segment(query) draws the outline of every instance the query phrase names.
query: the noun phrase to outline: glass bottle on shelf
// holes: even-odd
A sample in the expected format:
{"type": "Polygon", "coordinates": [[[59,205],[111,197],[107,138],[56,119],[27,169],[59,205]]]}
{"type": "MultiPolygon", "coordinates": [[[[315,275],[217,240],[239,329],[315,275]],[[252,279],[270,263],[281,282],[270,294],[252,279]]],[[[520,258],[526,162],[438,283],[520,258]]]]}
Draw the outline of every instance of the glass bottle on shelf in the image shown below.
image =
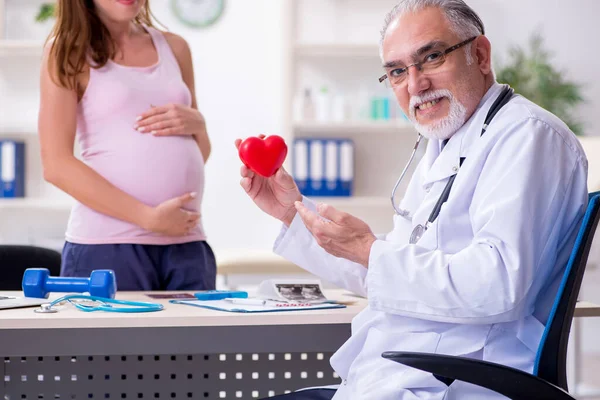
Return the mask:
{"type": "Polygon", "coordinates": [[[309,121],[314,121],[315,117],[315,106],[312,97],[310,89],[306,88],[302,94],[298,93],[294,98],[293,109],[293,118],[295,123],[301,123],[309,121]]]}
{"type": "Polygon", "coordinates": [[[311,94],[311,90],[307,88],[304,93],[303,105],[302,109],[303,121],[314,121],[315,117],[315,105],[311,94]]]}
{"type": "Polygon", "coordinates": [[[322,123],[326,123],[331,121],[331,96],[327,87],[323,86],[317,95],[315,99],[315,104],[316,120],[322,123]]]}

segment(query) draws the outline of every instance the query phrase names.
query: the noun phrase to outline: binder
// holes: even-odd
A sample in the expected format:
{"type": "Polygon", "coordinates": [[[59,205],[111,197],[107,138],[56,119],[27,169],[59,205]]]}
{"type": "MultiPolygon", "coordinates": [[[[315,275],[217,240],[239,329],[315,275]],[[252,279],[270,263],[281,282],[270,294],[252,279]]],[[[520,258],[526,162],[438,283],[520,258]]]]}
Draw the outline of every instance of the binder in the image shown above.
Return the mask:
{"type": "Polygon", "coordinates": [[[342,196],[351,196],[353,192],[354,168],[354,142],[349,139],[325,138],[300,138],[294,140],[293,159],[293,177],[303,195],[316,197],[323,196],[337,197],[342,196]]]}
{"type": "Polygon", "coordinates": [[[309,174],[308,173],[308,141],[305,139],[295,139],[293,145],[292,174],[299,189],[302,194],[307,195],[309,174]]]}
{"type": "Polygon", "coordinates": [[[325,182],[324,195],[329,196],[338,196],[340,191],[339,182],[339,150],[338,141],[332,140],[327,140],[325,143],[325,182]]]}
{"type": "Polygon", "coordinates": [[[314,139],[309,141],[310,145],[309,149],[309,165],[310,187],[310,194],[313,196],[323,196],[325,191],[324,166],[325,154],[322,140],[314,139]]]}
{"type": "Polygon", "coordinates": [[[340,188],[340,196],[351,196],[353,193],[354,169],[354,144],[351,140],[345,139],[340,144],[340,179],[341,183],[340,188]]]}
{"type": "Polygon", "coordinates": [[[1,197],[8,198],[19,198],[25,196],[25,143],[9,140],[0,141],[0,165],[1,197]]]}

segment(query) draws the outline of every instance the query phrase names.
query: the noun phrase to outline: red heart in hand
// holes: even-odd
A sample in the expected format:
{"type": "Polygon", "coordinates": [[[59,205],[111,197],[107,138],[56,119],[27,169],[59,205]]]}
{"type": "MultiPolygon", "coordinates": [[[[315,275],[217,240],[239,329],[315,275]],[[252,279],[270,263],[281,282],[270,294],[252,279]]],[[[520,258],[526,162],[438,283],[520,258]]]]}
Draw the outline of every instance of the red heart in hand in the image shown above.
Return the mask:
{"type": "Polygon", "coordinates": [[[239,157],[245,165],[253,171],[264,177],[270,177],[282,166],[287,154],[287,147],[284,141],[280,136],[273,135],[263,139],[258,137],[249,137],[242,142],[239,147],[239,157]]]}

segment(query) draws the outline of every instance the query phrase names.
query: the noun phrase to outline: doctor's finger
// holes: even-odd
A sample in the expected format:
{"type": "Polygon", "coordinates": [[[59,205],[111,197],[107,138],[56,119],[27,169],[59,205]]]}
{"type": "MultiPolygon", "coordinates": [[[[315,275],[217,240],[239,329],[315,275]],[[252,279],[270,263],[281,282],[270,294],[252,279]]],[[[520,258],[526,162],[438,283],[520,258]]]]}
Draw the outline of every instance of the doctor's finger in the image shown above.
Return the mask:
{"type": "Polygon", "coordinates": [[[323,229],[322,225],[326,222],[321,220],[318,215],[304,206],[301,202],[297,201],[295,204],[296,209],[306,227],[311,233],[315,234],[315,230],[322,234],[323,229]]]}
{"type": "Polygon", "coordinates": [[[253,178],[255,174],[252,170],[249,169],[246,165],[242,165],[240,169],[240,175],[243,177],[253,178]]]}
{"type": "Polygon", "coordinates": [[[236,149],[239,149],[239,147],[242,141],[241,139],[236,139],[234,142],[236,149]]]}
{"type": "Polygon", "coordinates": [[[240,180],[240,184],[243,189],[249,194],[252,188],[252,181],[250,178],[246,177],[240,180]]]}
{"type": "Polygon", "coordinates": [[[351,219],[351,215],[345,212],[341,211],[330,205],[322,203],[317,205],[317,210],[319,215],[339,225],[347,225],[351,219]]]}

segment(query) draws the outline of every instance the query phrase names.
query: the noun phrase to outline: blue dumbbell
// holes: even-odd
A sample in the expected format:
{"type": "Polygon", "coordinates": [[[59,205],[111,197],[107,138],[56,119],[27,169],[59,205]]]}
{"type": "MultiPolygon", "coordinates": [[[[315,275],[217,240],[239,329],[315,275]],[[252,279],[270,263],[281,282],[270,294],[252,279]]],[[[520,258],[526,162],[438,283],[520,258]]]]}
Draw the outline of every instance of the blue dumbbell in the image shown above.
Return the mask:
{"type": "Polygon", "coordinates": [[[117,290],[117,286],[114,271],[110,270],[93,270],[89,278],[73,277],[53,277],[49,276],[49,270],[42,268],[30,268],[25,271],[22,282],[22,286],[25,297],[43,298],[47,298],[50,292],[74,292],[79,293],[84,292],[88,292],[93,296],[108,298],[114,298],[117,290]]]}

